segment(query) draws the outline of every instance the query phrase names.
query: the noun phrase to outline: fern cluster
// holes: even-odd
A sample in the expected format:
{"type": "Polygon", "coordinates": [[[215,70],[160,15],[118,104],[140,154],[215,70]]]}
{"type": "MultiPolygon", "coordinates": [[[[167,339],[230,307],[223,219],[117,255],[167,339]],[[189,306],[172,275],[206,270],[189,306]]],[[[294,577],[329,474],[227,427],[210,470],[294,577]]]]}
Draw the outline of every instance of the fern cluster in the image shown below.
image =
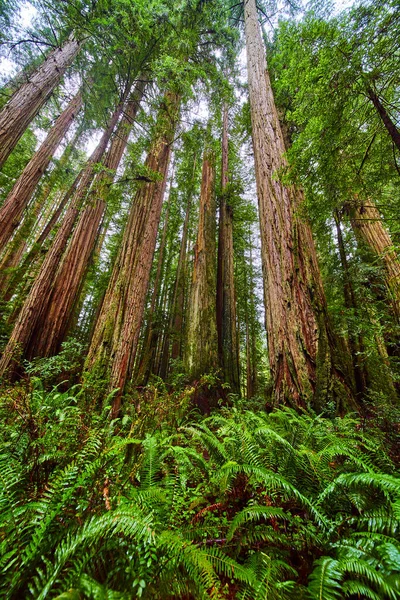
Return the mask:
{"type": "MultiPolygon", "coordinates": [[[[342,598],[400,599],[400,547],[398,531],[400,516],[400,484],[378,434],[367,434],[355,418],[326,419],[285,409],[270,414],[232,408],[206,418],[192,416],[179,423],[156,422],[146,431],[134,414],[109,422],[107,405],[103,411],[96,410],[87,391],[79,386],[63,393],[57,388],[47,393],[37,380],[33,389],[14,388],[3,398],[0,408],[3,424],[0,443],[0,540],[1,598],[113,599],[168,599],[235,598],[247,600],[304,598],[326,600],[342,598]]],[[[159,395],[158,403],[169,401],[159,395]]]]}

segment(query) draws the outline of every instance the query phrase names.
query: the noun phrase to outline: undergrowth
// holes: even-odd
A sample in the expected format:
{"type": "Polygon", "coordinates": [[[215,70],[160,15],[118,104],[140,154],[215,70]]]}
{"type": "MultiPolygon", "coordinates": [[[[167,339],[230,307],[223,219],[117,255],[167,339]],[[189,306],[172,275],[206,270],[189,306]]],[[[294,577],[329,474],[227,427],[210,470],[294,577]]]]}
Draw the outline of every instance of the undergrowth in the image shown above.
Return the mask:
{"type": "Polygon", "coordinates": [[[85,599],[188,599],[219,598],[247,600],[369,598],[373,600],[400,598],[400,484],[381,431],[350,416],[334,419],[283,409],[268,414],[259,408],[249,411],[240,401],[205,418],[188,411],[190,390],[170,394],[153,386],[132,397],[120,419],[109,421],[110,396],[99,408],[86,387],[75,386],[65,391],[65,383],[47,392],[39,378],[30,383],[3,390],[0,407],[2,423],[0,446],[0,597],[8,599],[32,598],[85,599]]]}

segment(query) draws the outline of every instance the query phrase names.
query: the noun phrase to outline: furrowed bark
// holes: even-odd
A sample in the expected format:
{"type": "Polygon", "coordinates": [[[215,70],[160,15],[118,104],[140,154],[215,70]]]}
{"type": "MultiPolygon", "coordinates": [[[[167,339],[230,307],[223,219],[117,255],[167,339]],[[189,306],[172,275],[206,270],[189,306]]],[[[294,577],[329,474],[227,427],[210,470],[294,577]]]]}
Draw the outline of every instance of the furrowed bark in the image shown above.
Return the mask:
{"type": "Polygon", "coordinates": [[[349,211],[351,223],[357,237],[362,240],[379,259],[385,271],[385,280],[389,298],[396,318],[400,322],[400,261],[390,236],[383,224],[381,216],[373,202],[369,199],[365,202],[360,201],[356,196],[353,201],[347,207],[349,211]]]}
{"type": "MultiPolygon", "coordinates": [[[[157,300],[159,299],[161,287],[161,277],[165,256],[165,250],[167,238],[167,233],[171,196],[171,192],[168,199],[159,251],[157,267],[154,284],[148,319],[148,324],[146,332],[142,351],[142,355],[138,369],[138,373],[134,380],[140,385],[146,385],[152,371],[160,330],[159,323],[156,322],[157,300]]],[[[171,185],[173,178],[173,170],[172,168],[171,185]]]]}
{"type": "Polygon", "coordinates": [[[188,375],[194,380],[209,372],[218,369],[218,343],[216,323],[216,271],[215,267],[216,251],[215,237],[216,229],[216,208],[214,191],[215,175],[214,157],[210,151],[205,150],[203,161],[198,231],[195,249],[191,294],[188,309],[188,317],[185,354],[184,360],[188,375]]]}
{"type": "Polygon", "coordinates": [[[18,365],[22,357],[31,360],[34,356],[42,356],[41,339],[36,337],[37,327],[40,331],[41,323],[48,309],[50,296],[59,265],[69,238],[74,228],[84,199],[95,174],[95,166],[102,158],[122,110],[122,102],[115,111],[105,132],[85,167],[78,176],[72,186],[73,191],[69,206],[55,238],[42,264],[39,272],[19,315],[8,343],[0,361],[0,375],[7,375],[11,380],[18,376],[18,365]]]}
{"type": "Polygon", "coordinates": [[[240,393],[239,356],[239,342],[237,326],[235,285],[234,274],[233,220],[233,211],[228,202],[226,194],[228,182],[228,110],[225,104],[223,114],[221,189],[219,227],[217,286],[217,324],[219,357],[223,375],[223,380],[230,384],[230,391],[234,393],[240,393]]]}
{"type": "Polygon", "coordinates": [[[81,43],[70,37],[63,46],[52,51],[45,61],[35,72],[12,96],[0,113],[0,168],[3,165],[30,123],[45,103],[80,50],[81,43]]]}
{"type": "Polygon", "coordinates": [[[146,161],[146,166],[161,176],[157,181],[144,183],[135,196],[125,230],[122,243],[94,332],[86,363],[86,370],[92,370],[107,379],[110,390],[119,389],[113,401],[112,413],[114,417],[119,413],[122,395],[126,384],[131,374],[136,353],[155,246],[162,205],[171,150],[179,109],[179,97],[171,92],[166,94],[158,116],[157,132],[146,161]]]}
{"type": "Polygon", "coordinates": [[[66,249],[57,273],[48,302],[48,310],[36,330],[35,356],[50,356],[58,352],[67,334],[73,313],[96,242],[97,236],[104,216],[108,189],[124,153],[133,121],[137,113],[144,90],[145,83],[141,81],[137,85],[127,106],[123,117],[114,135],[111,145],[104,162],[105,171],[100,172],[95,178],[89,195],[76,227],[66,249]]]}
{"type": "Polygon", "coordinates": [[[264,293],[270,364],[276,404],[284,402],[303,407],[310,404],[319,412],[323,409],[328,398],[349,395],[342,384],[346,376],[334,361],[333,351],[336,351],[336,344],[329,327],[326,312],[326,303],[312,235],[309,225],[299,214],[303,200],[303,193],[293,186],[285,186],[278,178],[279,171],[287,167],[284,142],[266,64],[265,52],[259,27],[255,0],[245,0],[244,8],[249,90],[256,178],[260,220],[264,293]]]}
{"type": "Polygon", "coordinates": [[[43,143],[25,168],[0,209],[0,252],[2,251],[20,222],[21,217],[29,202],[37,185],[48,166],[55,151],[64,137],[80,109],[82,105],[82,97],[79,92],[71,101],[61,115],[60,115],[43,143]]]}

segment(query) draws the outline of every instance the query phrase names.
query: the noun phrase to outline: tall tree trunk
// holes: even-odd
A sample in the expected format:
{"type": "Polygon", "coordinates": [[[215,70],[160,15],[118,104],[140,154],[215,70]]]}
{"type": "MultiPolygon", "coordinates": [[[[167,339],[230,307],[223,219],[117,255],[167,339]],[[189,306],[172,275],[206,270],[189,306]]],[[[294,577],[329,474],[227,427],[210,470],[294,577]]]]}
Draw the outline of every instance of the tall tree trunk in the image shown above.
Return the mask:
{"type": "Polygon", "coordinates": [[[119,252],[96,325],[86,363],[86,370],[93,370],[108,380],[110,390],[119,389],[113,401],[112,413],[115,417],[119,412],[125,386],[131,374],[136,353],[154,252],[164,193],[171,150],[179,109],[179,97],[173,93],[167,93],[158,116],[157,133],[146,160],[146,167],[160,174],[161,178],[157,181],[144,183],[137,192],[134,199],[119,252]]]}
{"type": "Polygon", "coordinates": [[[367,92],[368,96],[372,102],[380,117],[394,144],[395,144],[400,152],[400,133],[385,108],[375,91],[371,87],[367,87],[367,92]]]}
{"type": "Polygon", "coordinates": [[[70,37],[61,48],[54,49],[41,66],[35,72],[12,96],[0,113],[0,169],[4,163],[22,135],[30,123],[50,96],[54,89],[60,81],[66,70],[70,66],[80,49],[80,42],[70,37]]]}
{"type": "Polygon", "coordinates": [[[185,357],[185,363],[188,375],[194,380],[209,372],[218,369],[218,342],[216,324],[216,246],[215,242],[216,224],[216,209],[214,188],[215,184],[215,172],[214,157],[210,150],[206,150],[204,154],[202,174],[198,230],[194,260],[191,294],[188,309],[188,318],[185,357]]]}
{"type": "Polygon", "coordinates": [[[80,109],[82,105],[82,97],[80,91],[71,101],[56,121],[53,127],[40,147],[23,171],[10,192],[0,210],[0,253],[11,237],[14,231],[18,226],[23,212],[27,206],[37,185],[48,166],[55,151],[64,137],[80,109]]]}
{"type": "Polygon", "coordinates": [[[173,339],[171,351],[171,358],[175,360],[182,357],[183,322],[184,312],[185,296],[187,276],[187,244],[189,229],[190,216],[192,197],[190,192],[188,199],[183,229],[176,275],[171,315],[170,330],[172,331],[173,339]]]}
{"type": "Polygon", "coordinates": [[[217,323],[219,358],[223,373],[223,380],[229,384],[231,392],[240,394],[239,355],[239,342],[237,325],[234,271],[233,222],[233,209],[229,204],[227,195],[228,177],[228,109],[225,103],[223,113],[222,154],[220,211],[219,224],[218,262],[217,281],[217,323]]]}
{"type": "Polygon", "coordinates": [[[246,398],[250,399],[255,396],[258,391],[257,360],[256,337],[254,329],[254,324],[256,317],[256,313],[254,301],[254,289],[253,268],[252,245],[251,232],[249,228],[249,248],[250,252],[249,261],[249,266],[248,271],[246,264],[245,279],[245,285],[248,296],[246,299],[245,311],[246,329],[246,398]]]}
{"type": "Polygon", "coordinates": [[[160,296],[162,277],[161,279],[165,257],[165,250],[167,238],[170,205],[171,201],[171,190],[174,174],[174,168],[172,168],[171,183],[170,191],[168,199],[159,251],[156,274],[155,275],[154,284],[148,318],[148,325],[146,329],[141,358],[138,368],[138,373],[135,379],[139,385],[146,385],[151,373],[160,330],[160,324],[157,320],[157,301],[160,296]]]}
{"type": "MultiPolygon", "coordinates": [[[[350,353],[352,358],[356,396],[357,400],[362,404],[367,388],[367,373],[363,362],[362,355],[364,351],[364,346],[363,341],[360,335],[353,332],[354,326],[350,320],[348,323],[348,336],[350,353]]],[[[343,288],[345,305],[347,310],[352,313],[353,318],[357,318],[358,308],[349,270],[349,266],[345,249],[341,226],[339,211],[335,211],[334,216],[337,234],[339,253],[343,274],[344,283],[343,288]]]]}
{"type": "Polygon", "coordinates": [[[36,329],[36,345],[35,355],[42,356],[50,356],[58,352],[69,328],[73,313],[95,245],[97,237],[105,211],[108,189],[125,150],[132,124],[137,112],[144,92],[145,82],[139,81],[127,106],[123,117],[115,133],[109,150],[104,162],[105,170],[98,174],[95,179],[84,209],[81,213],[76,227],[65,251],[48,299],[48,309],[36,329]]]}
{"type": "Polygon", "coordinates": [[[112,116],[110,122],[94,152],[72,186],[73,191],[70,203],[58,232],[46,256],[38,274],[16,322],[11,336],[0,361],[0,375],[5,374],[12,379],[19,374],[14,370],[22,357],[30,359],[36,356],[42,356],[42,340],[36,336],[36,331],[41,329],[41,325],[49,306],[49,300],[59,265],[67,244],[76,222],[84,199],[95,174],[95,165],[100,162],[122,111],[123,103],[120,103],[112,116]]]}
{"type": "Polygon", "coordinates": [[[347,207],[350,213],[350,217],[351,223],[357,237],[363,241],[376,256],[378,256],[385,270],[385,280],[393,310],[397,320],[400,320],[400,263],[399,258],[394,248],[390,235],[383,225],[381,215],[371,199],[363,203],[359,198],[355,197],[353,202],[349,203],[347,207]]]}
{"type": "Polygon", "coordinates": [[[318,411],[322,410],[328,398],[334,394],[339,397],[346,392],[342,385],[338,395],[338,380],[342,381],[344,376],[333,363],[332,349],[335,345],[327,325],[326,304],[311,231],[308,223],[298,215],[303,201],[303,194],[293,186],[285,186],[276,175],[286,166],[284,141],[270,82],[262,39],[259,27],[255,0],[245,0],[244,9],[251,119],[260,220],[264,293],[270,364],[276,403],[284,402],[305,407],[309,402],[318,411]],[[332,380],[333,373],[337,381],[332,380]]]}

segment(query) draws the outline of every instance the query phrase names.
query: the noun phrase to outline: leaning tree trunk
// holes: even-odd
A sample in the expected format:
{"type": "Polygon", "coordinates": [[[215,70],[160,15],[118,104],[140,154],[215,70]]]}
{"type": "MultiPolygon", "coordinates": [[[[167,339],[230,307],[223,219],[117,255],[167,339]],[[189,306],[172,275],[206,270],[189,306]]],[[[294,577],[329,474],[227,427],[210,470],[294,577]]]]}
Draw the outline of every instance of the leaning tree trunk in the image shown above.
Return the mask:
{"type": "Polygon", "coordinates": [[[140,80],[137,85],[114,136],[104,164],[106,170],[98,174],[94,181],[84,209],[81,213],[77,225],[65,251],[48,299],[48,309],[36,329],[36,338],[41,341],[36,346],[36,355],[45,356],[51,356],[58,352],[67,334],[73,313],[94,248],[106,207],[106,199],[109,186],[113,179],[113,175],[118,167],[126,147],[130,131],[144,92],[145,82],[140,80]]]}
{"type": "Polygon", "coordinates": [[[25,168],[8,195],[0,210],[0,253],[11,237],[14,231],[18,227],[22,213],[27,206],[37,185],[48,166],[55,151],[64,137],[82,105],[82,96],[79,92],[71,101],[67,107],[59,117],[43,143],[25,168]]]}
{"type": "Polygon", "coordinates": [[[35,72],[12,96],[0,113],[0,168],[4,164],[25,130],[47,100],[78,53],[80,48],[80,42],[70,37],[61,48],[54,49],[41,66],[35,72]]]}
{"type": "Polygon", "coordinates": [[[349,203],[347,207],[350,213],[350,217],[351,223],[357,237],[363,241],[368,247],[379,259],[385,270],[385,280],[388,291],[389,298],[396,318],[400,321],[400,263],[399,258],[394,248],[393,242],[388,232],[383,225],[381,216],[378,210],[370,198],[367,202],[360,201],[356,196],[353,202],[349,203]]]}
{"type": "Polygon", "coordinates": [[[8,343],[0,361],[0,375],[6,374],[9,378],[14,379],[18,374],[16,369],[22,358],[31,359],[36,356],[43,356],[43,347],[44,341],[37,337],[36,331],[41,329],[41,324],[49,308],[49,300],[59,265],[67,244],[76,222],[84,199],[95,174],[95,166],[102,158],[108,143],[122,111],[122,102],[115,111],[98,145],[84,168],[78,176],[71,187],[73,191],[69,206],[55,238],[42,264],[39,272],[19,315],[8,343]]]}
{"type": "Polygon", "coordinates": [[[250,105],[261,235],[262,264],[264,280],[264,294],[270,365],[276,403],[284,402],[305,407],[309,402],[318,411],[322,410],[327,399],[337,392],[337,382],[344,377],[337,367],[333,365],[333,353],[334,342],[327,326],[326,305],[313,239],[309,225],[299,214],[303,198],[302,192],[293,186],[284,185],[279,179],[278,173],[286,167],[284,139],[278,117],[266,64],[265,54],[257,17],[256,0],[244,0],[245,27],[250,105]]]}
{"type": "Polygon", "coordinates": [[[222,155],[220,212],[219,227],[217,286],[217,324],[219,357],[223,375],[223,380],[230,384],[230,391],[234,393],[240,393],[239,354],[239,343],[236,310],[236,302],[234,272],[233,221],[233,210],[229,203],[228,189],[228,109],[225,103],[223,114],[222,155]]]}
{"type": "Polygon", "coordinates": [[[112,416],[118,415],[125,386],[131,374],[136,353],[151,269],[165,188],[170,156],[179,109],[179,97],[173,93],[167,93],[158,116],[157,133],[146,160],[146,167],[160,174],[161,178],[156,181],[144,183],[138,190],[134,199],[119,252],[96,325],[86,363],[86,370],[93,370],[103,377],[107,378],[110,390],[118,389],[113,401],[112,416]]]}
{"type": "Polygon", "coordinates": [[[370,87],[367,87],[367,93],[369,98],[373,104],[376,110],[393,142],[400,152],[400,133],[397,128],[395,124],[388,113],[380,99],[374,90],[370,87]]]}
{"type": "Polygon", "coordinates": [[[216,322],[216,245],[215,241],[216,227],[216,209],[214,189],[215,183],[215,172],[214,157],[209,149],[204,154],[202,173],[198,230],[194,259],[191,294],[188,309],[188,318],[184,361],[188,375],[194,380],[198,379],[205,374],[218,369],[218,344],[216,322]]]}

